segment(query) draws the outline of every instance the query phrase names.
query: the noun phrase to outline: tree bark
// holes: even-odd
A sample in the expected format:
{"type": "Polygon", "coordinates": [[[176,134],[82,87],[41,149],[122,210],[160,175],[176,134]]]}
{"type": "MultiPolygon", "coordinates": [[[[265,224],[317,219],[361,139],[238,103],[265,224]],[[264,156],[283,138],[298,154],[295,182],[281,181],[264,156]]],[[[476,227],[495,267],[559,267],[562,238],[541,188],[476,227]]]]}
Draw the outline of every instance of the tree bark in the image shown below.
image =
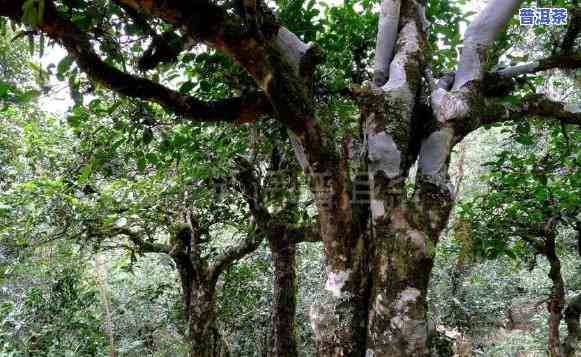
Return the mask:
{"type": "Polygon", "coordinates": [[[188,341],[191,347],[190,357],[220,357],[228,355],[227,348],[216,325],[215,302],[215,290],[206,286],[197,286],[191,292],[190,313],[188,317],[188,341]]]}
{"type": "Polygon", "coordinates": [[[311,307],[310,318],[320,356],[359,356],[365,349],[365,334],[367,322],[367,311],[369,288],[369,275],[368,271],[369,257],[368,237],[365,231],[358,228],[351,220],[353,214],[350,209],[350,202],[334,202],[329,203],[341,207],[349,207],[349,214],[343,211],[341,215],[329,214],[321,217],[321,227],[327,261],[327,278],[321,298],[311,307]]]}
{"type": "Polygon", "coordinates": [[[581,313],[581,295],[578,295],[569,303],[565,311],[565,321],[567,325],[568,334],[563,344],[563,355],[566,357],[574,357],[581,337],[580,317],[581,313]]]}
{"type": "Polygon", "coordinates": [[[402,356],[406,355],[423,356],[428,354],[427,343],[426,296],[430,273],[433,265],[433,250],[425,233],[413,226],[407,217],[410,213],[403,209],[396,209],[391,216],[392,235],[377,238],[375,242],[375,249],[372,278],[373,282],[371,309],[369,313],[368,354],[374,356],[402,356]]]}
{"type": "Polygon", "coordinates": [[[555,250],[555,236],[546,237],[546,255],[550,264],[550,268],[549,277],[552,282],[551,292],[547,308],[549,312],[549,352],[551,357],[559,357],[563,356],[561,349],[560,334],[559,329],[562,318],[562,315],[565,303],[565,287],[561,272],[561,264],[555,250]]]}
{"type": "Polygon", "coordinates": [[[296,276],[295,267],[296,247],[294,243],[290,241],[285,231],[278,235],[269,238],[269,244],[272,255],[274,280],[273,285],[272,318],[273,337],[272,356],[281,357],[293,357],[298,356],[298,349],[295,328],[296,298],[296,276]]]}
{"type": "Polygon", "coordinates": [[[227,355],[227,348],[216,325],[215,298],[216,281],[212,277],[211,270],[206,266],[197,254],[197,247],[188,247],[184,239],[189,239],[194,245],[198,241],[197,232],[187,225],[177,227],[172,239],[172,249],[170,254],[176,265],[182,287],[182,297],[186,321],[185,339],[190,347],[190,357],[221,357],[227,355]]]}
{"type": "Polygon", "coordinates": [[[222,339],[222,337],[216,325],[215,302],[215,287],[209,279],[207,274],[199,274],[192,269],[190,264],[184,260],[185,256],[180,257],[173,256],[178,270],[182,287],[182,296],[187,324],[186,325],[186,340],[190,347],[190,357],[221,357],[227,355],[227,349],[222,339]]]}

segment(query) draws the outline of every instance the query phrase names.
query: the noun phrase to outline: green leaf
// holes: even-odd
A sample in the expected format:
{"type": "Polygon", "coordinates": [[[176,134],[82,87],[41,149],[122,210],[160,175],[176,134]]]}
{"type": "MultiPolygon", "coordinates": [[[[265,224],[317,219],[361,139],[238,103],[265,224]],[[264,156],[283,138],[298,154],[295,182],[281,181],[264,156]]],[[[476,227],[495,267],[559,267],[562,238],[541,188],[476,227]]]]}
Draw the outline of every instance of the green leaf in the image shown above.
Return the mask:
{"type": "Polygon", "coordinates": [[[143,132],[143,134],[142,141],[144,145],[147,145],[151,143],[154,137],[153,132],[150,127],[146,127],[143,132]]]}
{"type": "Polygon", "coordinates": [[[530,145],[534,144],[534,142],[533,138],[529,135],[520,135],[515,137],[515,141],[523,145],[530,145]]]}
{"type": "Polygon", "coordinates": [[[139,172],[143,174],[145,170],[146,166],[146,161],[145,157],[141,156],[137,161],[137,167],[139,171],[139,172]]]}
{"type": "Polygon", "coordinates": [[[92,173],[93,169],[92,164],[87,164],[81,168],[78,179],[79,183],[83,183],[86,182],[92,173]]]}
{"type": "Polygon", "coordinates": [[[122,137],[122,138],[114,142],[111,147],[111,150],[114,152],[126,141],[124,137],[122,137]]]}
{"type": "Polygon", "coordinates": [[[0,97],[5,97],[8,93],[8,92],[11,87],[8,83],[1,81],[0,82],[0,97]]]}
{"type": "Polygon", "coordinates": [[[183,84],[182,85],[179,89],[180,92],[184,94],[186,94],[190,92],[195,86],[194,82],[188,81],[183,84]]]}
{"type": "Polygon", "coordinates": [[[508,95],[508,96],[503,97],[503,101],[507,103],[513,104],[517,104],[518,103],[522,100],[520,97],[512,95],[508,95]]]}
{"type": "Polygon", "coordinates": [[[146,158],[148,163],[155,165],[153,166],[159,167],[161,163],[158,156],[153,152],[151,152],[146,154],[146,158]]]}
{"type": "Polygon", "coordinates": [[[36,98],[41,94],[39,91],[35,90],[29,90],[25,92],[18,95],[17,98],[19,102],[24,104],[29,102],[36,98]]]}
{"type": "Polygon", "coordinates": [[[212,86],[208,81],[203,80],[201,81],[200,82],[200,89],[203,91],[207,91],[211,90],[212,86]]]}
{"type": "Polygon", "coordinates": [[[67,123],[73,128],[77,128],[79,127],[81,123],[81,119],[79,116],[75,115],[71,115],[67,117],[67,123]]]}
{"type": "Polygon", "coordinates": [[[57,68],[57,72],[62,75],[67,72],[70,68],[73,62],[73,58],[70,56],[66,56],[58,63],[57,68]]]}

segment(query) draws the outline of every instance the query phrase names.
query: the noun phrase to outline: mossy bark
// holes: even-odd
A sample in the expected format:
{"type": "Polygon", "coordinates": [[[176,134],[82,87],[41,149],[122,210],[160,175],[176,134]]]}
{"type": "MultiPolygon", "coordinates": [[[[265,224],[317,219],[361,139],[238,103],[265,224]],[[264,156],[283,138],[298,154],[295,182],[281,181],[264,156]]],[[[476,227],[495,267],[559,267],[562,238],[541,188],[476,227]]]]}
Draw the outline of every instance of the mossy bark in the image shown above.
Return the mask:
{"type": "Polygon", "coordinates": [[[406,208],[393,210],[389,226],[390,234],[384,235],[375,239],[372,279],[373,283],[371,305],[369,313],[369,326],[368,333],[367,354],[373,356],[423,356],[428,354],[428,331],[426,315],[427,308],[426,297],[429,278],[433,263],[434,250],[429,241],[429,237],[417,227],[412,226],[406,216],[406,208]]]}

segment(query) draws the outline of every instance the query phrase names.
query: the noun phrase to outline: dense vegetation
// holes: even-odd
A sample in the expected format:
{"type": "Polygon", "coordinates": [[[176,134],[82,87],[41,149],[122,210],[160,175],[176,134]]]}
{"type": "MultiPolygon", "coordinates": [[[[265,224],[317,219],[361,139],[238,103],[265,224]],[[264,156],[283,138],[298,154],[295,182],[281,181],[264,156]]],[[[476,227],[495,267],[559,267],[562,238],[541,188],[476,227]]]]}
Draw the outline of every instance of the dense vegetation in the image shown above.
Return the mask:
{"type": "Polygon", "coordinates": [[[260,1],[54,0],[0,0],[0,356],[473,356],[574,356],[579,353],[581,298],[581,9],[576,0],[543,2],[490,0],[484,4],[469,1],[347,0],[335,5],[301,0],[260,1]],[[516,9],[534,5],[568,9],[566,26],[520,26],[516,9]]]}

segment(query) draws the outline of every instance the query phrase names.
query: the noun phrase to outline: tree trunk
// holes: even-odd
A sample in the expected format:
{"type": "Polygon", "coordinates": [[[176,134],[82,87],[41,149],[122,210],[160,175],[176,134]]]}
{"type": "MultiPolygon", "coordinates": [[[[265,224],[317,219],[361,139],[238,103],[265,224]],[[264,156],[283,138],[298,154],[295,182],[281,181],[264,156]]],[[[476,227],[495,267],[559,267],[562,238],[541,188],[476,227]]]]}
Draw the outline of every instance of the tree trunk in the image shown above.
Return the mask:
{"type": "Polygon", "coordinates": [[[407,208],[402,207],[393,210],[390,216],[388,229],[389,233],[375,239],[373,270],[372,275],[373,283],[367,342],[367,355],[376,357],[383,356],[389,357],[402,356],[428,356],[428,347],[427,304],[426,300],[427,290],[435,252],[434,239],[414,223],[412,213],[407,208]]]}
{"type": "Polygon", "coordinates": [[[369,299],[369,238],[367,226],[368,211],[366,207],[354,205],[351,199],[350,184],[348,177],[347,161],[342,159],[323,174],[315,174],[313,191],[317,193],[317,203],[319,215],[320,234],[323,241],[326,260],[327,281],[320,295],[310,309],[310,318],[314,333],[319,356],[360,356],[364,354],[365,348],[367,318],[369,299]]]}
{"type": "Polygon", "coordinates": [[[281,357],[293,357],[298,355],[297,343],[295,329],[296,295],[296,278],[295,265],[296,247],[294,243],[290,242],[287,235],[283,232],[282,234],[269,238],[269,244],[273,261],[273,274],[274,272],[272,311],[273,337],[272,356],[281,357]]]}
{"type": "Polygon", "coordinates": [[[564,282],[561,273],[561,264],[555,250],[555,238],[554,236],[546,238],[547,255],[550,265],[549,277],[552,281],[552,285],[550,297],[547,308],[549,312],[549,352],[551,357],[559,357],[563,356],[561,348],[559,328],[562,318],[562,314],[565,303],[565,293],[564,282]]]}
{"type": "Polygon", "coordinates": [[[222,357],[228,355],[226,346],[216,325],[215,302],[214,289],[198,286],[191,291],[191,297],[190,312],[188,320],[188,334],[187,338],[191,348],[190,357],[222,357]]]}
{"type": "Polygon", "coordinates": [[[567,326],[568,334],[563,344],[563,353],[565,357],[574,357],[581,335],[580,321],[579,321],[581,313],[581,295],[578,295],[569,303],[565,311],[565,319],[567,326]]]}
{"type": "Polygon", "coordinates": [[[311,308],[310,315],[311,323],[314,330],[319,356],[362,356],[365,350],[365,346],[369,292],[368,258],[366,254],[368,251],[367,240],[364,236],[355,241],[359,243],[354,247],[351,257],[354,261],[341,270],[333,270],[330,265],[327,266],[328,276],[322,295],[311,308]]]}
{"type": "Polygon", "coordinates": [[[186,254],[185,250],[176,250],[172,255],[178,271],[182,288],[182,297],[184,305],[185,316],[187,323],[186,340],[190,347],[190,357],[221,357],[227,355],[227,349],[216,326],[215,303],[215,285],[210,281],[208,272],[200,267],[196,268],[192,261],[191,257],[186,254]]]}
{"type": "Polygon", "coordinates": [[[106,283],[106,272],[100,255],[98,254],[94,258],[95,265],[96,281],[99,289],[101,302],[102,302],[105,313],[106,323],[106,330],[109,340],[109,357],[115,357],[116,353],[114,335],[111,309],[108,297],[106,283]]]}

